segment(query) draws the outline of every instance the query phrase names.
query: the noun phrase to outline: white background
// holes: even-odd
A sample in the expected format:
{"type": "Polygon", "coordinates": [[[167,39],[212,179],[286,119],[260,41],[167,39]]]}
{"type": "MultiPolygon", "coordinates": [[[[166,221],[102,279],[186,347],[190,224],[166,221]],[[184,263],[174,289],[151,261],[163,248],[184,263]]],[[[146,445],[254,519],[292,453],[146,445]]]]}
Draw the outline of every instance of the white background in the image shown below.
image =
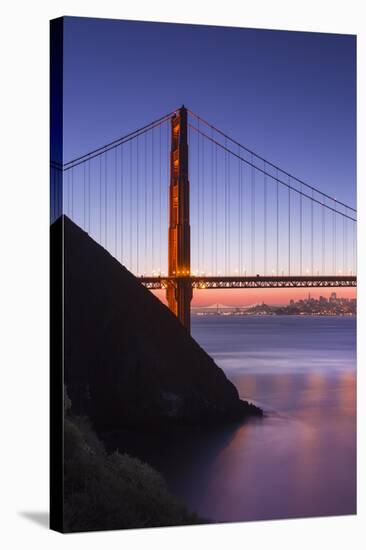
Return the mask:
{"type": "Polygon", "coordinates": [[[1,137],[0,200],[0,350],[1,354],[0,423],[0,543],[2,548],[99,548],[106,545],[110,548],[217,548],[240,547],[294,549],[325,548],[362,548],[361,539],[365,521],[365,485],[366,471],[365,448],[365,324],[366,308],[364,292],[365,270],[365,165],[365,91],[366,29],[362,26],[362,2],[331,0],[215,1],[184,0],[180,2],[152,0],[127,2],[106,0],[63,0],[9,1],[1,7],[0,120],[1,137]],[[278,521],[184,528],[154,529],[70,535],[61,535],[30,519],[28,514],[46,513],[48,509],[48,307],[48,200],[48,63],[49,19],[63,15],[72,15],[227,25],[296,30],[349,33],[358,34],[358,183],[359,249],[358,289],[359,305],[358,328],[358,416],[359,420],[358,465],[359,493],[357,517],[278,521]]]}

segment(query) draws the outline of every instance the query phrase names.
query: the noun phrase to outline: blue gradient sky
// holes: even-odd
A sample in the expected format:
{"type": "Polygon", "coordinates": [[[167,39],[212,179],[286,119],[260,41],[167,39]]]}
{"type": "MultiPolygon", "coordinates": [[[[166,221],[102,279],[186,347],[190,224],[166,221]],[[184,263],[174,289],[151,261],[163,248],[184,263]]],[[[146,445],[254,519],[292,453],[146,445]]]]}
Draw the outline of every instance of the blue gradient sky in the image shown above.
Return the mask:
{"type": "Polygon", "coordinates": [[[66,17],[65,22],[64,154],[66,161],[129,131],[184,104],[266,158],[350,205],[355,205],[355,157],[356,91],[355,36],[345,35],[274,31],[121,21],[66,17]]]}
{"type": "Polygon", "coordinates": [[[356,207],[356,41],[355,36],[151,23],[65,17],[64,96],[64,162],[68,161],[133,130],[184,104],[251,149],[302,179],[351,206],[356,207]]]}

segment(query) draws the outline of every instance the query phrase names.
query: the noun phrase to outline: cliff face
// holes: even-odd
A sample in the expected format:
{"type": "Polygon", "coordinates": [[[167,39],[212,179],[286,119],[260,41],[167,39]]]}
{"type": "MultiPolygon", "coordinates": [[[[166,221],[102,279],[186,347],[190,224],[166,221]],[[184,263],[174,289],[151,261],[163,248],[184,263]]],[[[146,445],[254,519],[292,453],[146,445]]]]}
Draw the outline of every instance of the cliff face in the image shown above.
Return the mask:
{"type": "MultiPolygon", "coordinates": [[[[249,414],[260,414],[261,410],[240,400],[236,389],[223,372],[197,343],[190,336],[171,312],[153,295],[140,284],[137,279],[107,252],[69,219],[64,217],[64,235],[65,363],[64,380],[75,410],[87,414],[92,420],[95,426],[102,429],[117,429],[125,426],[148,425],[158,426],[167,423],[200,423],[240,419],[249,414]]],[[[51,241],[62,229],[62,220],[58,219],[51,229],[51,241]]]]}

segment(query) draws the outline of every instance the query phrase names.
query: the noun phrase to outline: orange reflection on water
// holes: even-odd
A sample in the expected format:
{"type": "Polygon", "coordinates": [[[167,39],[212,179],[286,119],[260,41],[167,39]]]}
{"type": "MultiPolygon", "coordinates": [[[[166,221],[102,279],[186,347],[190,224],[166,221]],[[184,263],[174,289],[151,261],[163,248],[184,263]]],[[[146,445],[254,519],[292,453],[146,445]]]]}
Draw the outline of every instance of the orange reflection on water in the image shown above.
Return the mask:
{"type": "Polygon", "coordinates": [[[326,376],[322,371],[309,371],[305,378],[306,386],[302,393],[300,400],[301,407],[308,411],[311,409],[313,415],[320,414],[323,407],[323,401],[327,399],[327,392],[329,389],[326,376]]]}
{"type": "Polygon", "coordinates": [[[234,380],[234,384],[235,384],[238,390],[240,397],[243,399],[253,398],[256,394],[257,381],[257,377],[251,374],[247,374],[243,376],[238,380],[234,380]]]}
{"type": "Polygon", "coordinates": [[[291,393],[293,386],[293,377],[291,373],[282,373],[284,374],[279,374],[275,376],[272,377],[274,389],[283,395],[288,395],[291,393]]]}
{"type": "Polygon", "coordinates": [[[356,381],[356,371],[343,371],[340,375],[339,379],[340,381],[341,390],[339,393],[340,405],[342,409],[342,414],[349,416],[354,416],[356,411],[356,394],[357,390],[356,381]]]}

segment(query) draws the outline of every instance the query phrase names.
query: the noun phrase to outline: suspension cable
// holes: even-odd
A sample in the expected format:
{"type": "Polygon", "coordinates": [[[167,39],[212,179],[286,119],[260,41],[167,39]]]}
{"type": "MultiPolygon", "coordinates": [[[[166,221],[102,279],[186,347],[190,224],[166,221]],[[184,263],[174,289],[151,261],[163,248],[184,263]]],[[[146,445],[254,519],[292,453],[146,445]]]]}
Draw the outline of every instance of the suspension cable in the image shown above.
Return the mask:
{"type": "Polygon", "coordinates": [[[318,193],[322,195],[326,198],[333,201],[338,204],[346,207],[350,210],[356,212],[356,209],[349,206],[340,201],[339,201],[314,187],[289,173],[276,165],[265,159],[250,149],[235,140],[213,125],[189,109],[187,109],[190,114],[199,120],[222,136],[241,148],[261,161],[264,161],[269,166],[281,172],[285,175],[318,193]]]}
{"type": "Polygon", "coordinates": [[[133,139],[139,135],[143,134],[165,122],[178,112],[175,110],[168,114],[163,116],[156,120],[107,144],[91,151],[83,155],[69,161],[62,166],[61,164],[59,169],[67,170],[89,160],[107,152],[108,151],[133,139]]]}
{"type": "MultiPolygon", "coordinates": [[[[343,216],[353,221],[357,220],[348,215],[327,204],[323,203],[300,190],[294,187],[280,179],[277,180],[280,184],[286,187],[308,199],[313,201],[326,208],[337,213],[338,215],[343,216]]],[[[259,172],[264,173],[264,170],[246,159],[227,148],[227,147],[216,140],[213,140],[216,145],[232,155],[238,158],[244,162],[252,167],[259,172]]],[[[211,140],[211,137],[200,130],[198,130],[194,125],[190,125],[195,131],[200,133],[204,137],[209,140],[211,140]]],[[[276,177],[273,174],[266,172],[267,176],[276,181],[276,177]]],[[[347,206],[348,210],[353,210],[352,208],[347,206]]],[[[314,188],[317,193],[322,194],[322,193],[318,191],[314,188]]],[[[293,176],[289,175],[288,180],[293,176]]],[[[331,199],[335,202],[337,202],[335,199],[331,199]]]]}

